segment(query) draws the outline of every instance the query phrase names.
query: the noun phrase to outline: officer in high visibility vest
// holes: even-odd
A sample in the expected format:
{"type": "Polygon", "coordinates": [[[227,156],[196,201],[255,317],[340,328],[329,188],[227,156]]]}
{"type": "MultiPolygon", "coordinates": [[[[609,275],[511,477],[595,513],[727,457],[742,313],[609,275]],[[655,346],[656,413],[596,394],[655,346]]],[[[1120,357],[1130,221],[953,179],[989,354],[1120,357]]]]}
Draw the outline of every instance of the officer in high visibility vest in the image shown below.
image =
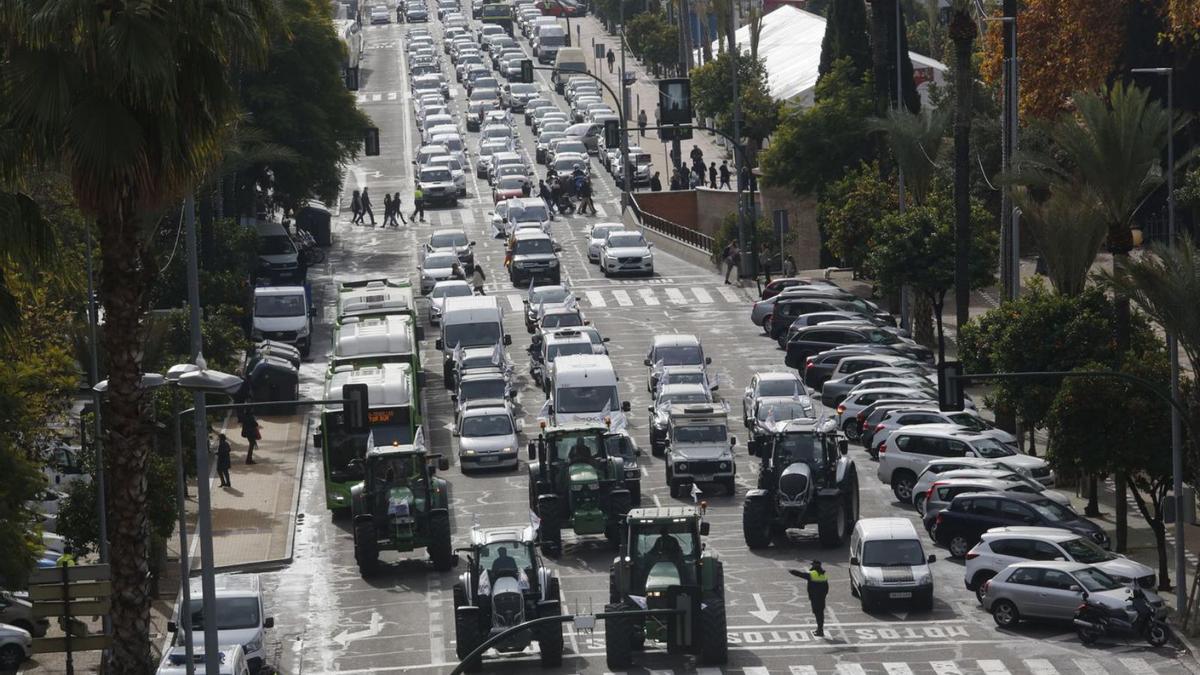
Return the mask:
{"type": "Polygon", "coordinates": [[[812,610],[816,621],[817,627],[813,634],[819,637],[823,637],[824,614],[826,598],[829,589],[828,576],[822,568],[820,561],[813,560],[809,571],[795,570],[789,570],[790,574],[807,580],[807,590],[812,610]]]}
{"type": "Polygon", "coordinates": [[[76,566],[76,561],[72,547],[68,545],[64,547],[63,553],[56,559],[56,566],[61,567],[69,567],[76,566]]]}

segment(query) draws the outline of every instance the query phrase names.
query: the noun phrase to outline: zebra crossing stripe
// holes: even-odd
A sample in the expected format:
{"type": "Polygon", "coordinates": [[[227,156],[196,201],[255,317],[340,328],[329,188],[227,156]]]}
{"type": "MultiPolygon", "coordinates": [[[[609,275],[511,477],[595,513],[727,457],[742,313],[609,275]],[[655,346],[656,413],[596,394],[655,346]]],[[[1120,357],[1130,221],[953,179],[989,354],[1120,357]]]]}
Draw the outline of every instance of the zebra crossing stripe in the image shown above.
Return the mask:
{"type": "Polygon", "coordinates": [[[643,302],[648,306],[657,306],[661,303],[651,288],[640,288],[637,292],[643,302]]]}
{"type": "Polygon", "coordinates": [[[373,94],[371,99],[373,102],[377,102],[382,100],[382,94],[373,94]]]}
{"type": "Polygon", "coordinates": [[[983,675],[1010,675],[1010,672],[1000,660],[980,660],[976,662],[983,675]]]}
{"type": "Polygon", "coordinates": [[[861,664],[851,663],[841,663],[837,665],[837,671],[838,675],[866,675],[866,670],[861,664]]]}
{"type": "Polygon", "coordinates": [[[1108,672],[1100,663],[1093,659],[1080,658],[1075,660],[1076,667],[1080,670],[1083,675],[1107,675],[1108,672]]]}
{"type": "Polygon", "coordinates": [[[731,303],[741,303],[743,301],[732,288],[720,287],[715,290],[726,300],[731,303]]]}
{"type": "Polygon", "coordinates": [[[962,671],[958,667],[956,663],[952,661],[931,661],[930,665],[936,675],[962,675],[962,671]]]}
{"type": "Polygon", "coordinates": [[[766,667],[758,666],[748,667],[743,668],[744,675],[769,675],[769,671],[766,667]]]}
{"type": "Polygon", "coordinates": [[[885,662],[881,664],[887,674],[888,675],[913,675],[913,672],[909,666],[905,663],[885,662]]]}
{"type": "Polygon", "coordinates": [[[623,290],[614,290],[612,293],[618,304],[624,307],[632,306],[634,304],[627,292],[623,290]]]}
{"type": "Polygon", "coordinates": [[[695,669],[695,675],[722,675],[722,672],[720,668],[712,667],[701,667],[695,669]]]}
{"type": "Polygon", "coordinates": [[[514,312],[523,310],[523,300],[520,295],[510,294],[505,296],[511,308],[514,312]]]}
{"type": "Polygon", "coordinates": [[[789,675],[817,675],[817,672],[814,666],[810,665],[793,665],[789,667],[789,675]]]}
{"type": "Polygon", "coordinates": [[[1023,662],[1031,675],[1057,675],[1059,671],[1046,659],[1028,659],[1023,662]]]}
{"type": "Polygon", "coordinates": [[[1121,657],[1119,660],[1125,668],[1129,670],[1132,675],[1152,675],[1156,672],[1154,668],[1149,665],[1144,659],[1136,657],[1121,657]]]}
{"type": "Polygon", "coordinates": [[[706,304],[711,304],[713,300],[712,296],[704,289],[699,287],[693,288],[693,293],[699,303],[706,304]]]}
{"type": "Polygon", "coordinates": [[[587,291],[586,296],[591,306],[595,308],[601,308],[606,307],[606,302],[601,291],[587,291]]]}
{"type": "Polygon", "coordinates": [[[667,288],[665,290],[669,301],[674,304],[686,304],[687,300],[682,291],[677,288],[667,288]]]}
{"type": "Polygon", "coordinates": [[[398,96],[398,92],[389,92],[387,95],[387,100],[392,101],[396,100],[398,96]]]}

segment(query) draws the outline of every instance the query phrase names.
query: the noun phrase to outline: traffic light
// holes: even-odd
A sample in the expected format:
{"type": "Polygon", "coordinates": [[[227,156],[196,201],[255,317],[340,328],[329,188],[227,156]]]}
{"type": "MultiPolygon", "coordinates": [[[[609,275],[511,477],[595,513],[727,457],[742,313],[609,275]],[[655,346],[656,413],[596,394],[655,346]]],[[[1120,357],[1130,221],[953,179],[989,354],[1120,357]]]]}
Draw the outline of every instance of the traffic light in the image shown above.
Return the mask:
{"type": "Polygon", "coordinates": [[[521,61],[520,82],[525,83],[534,83],[533,66],[533,60],[526,59],[521,61]]]}
{"type": "Polygon", "coordinates": [[[346,434],[363,434],[369,431],[368,411],[369,409],[367,385],[362,383],[344,384],[342,388],[343,408],[343,422],[346,434]]]}
{"type": "Polygon", "coordinates": [[[659,104],[660,108],[659,121],[660,125],[687,125],[692,123],[693,115],[690,93],[690,81],[687,77],[659,80],[659,104]]]}
{"type": "Polygon", "coordinates": [[[940,364],[937,369],[939,409],[943,411],[962,411],[965,406],[965,399],[963,389],[963,367],[960,361],[947,361],[940,364]]]}
{"type": "Polygon", "coordinates": [[[616,148],[621,147],[621,135],[620,124],[619,120],[609,119],[604,121],[604,137],[606,148],[616,148]]]}

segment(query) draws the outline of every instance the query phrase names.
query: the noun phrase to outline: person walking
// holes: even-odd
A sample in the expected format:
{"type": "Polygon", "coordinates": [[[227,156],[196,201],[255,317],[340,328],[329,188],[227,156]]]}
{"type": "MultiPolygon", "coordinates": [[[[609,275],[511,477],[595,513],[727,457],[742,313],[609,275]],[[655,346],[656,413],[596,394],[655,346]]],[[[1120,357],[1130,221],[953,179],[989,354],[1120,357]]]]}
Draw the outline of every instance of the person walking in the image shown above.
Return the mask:
{"type": "Polygon", "coordinates": [[[547,206],[547,210],[552,216],[554,212],[554,205],[550,189],[543,179],[539,179],[538,191],[538,195],[547,206]]]}
{"type": "Polygon", "coordinates": [[[414,210],[408,218],[415,220],[419,217],[419,222],[425,222],[424,214],[423,191],[419,186],[414,189],[414,210]]]}
{"type": "Polygon", "coordinates": [[[389,225],[393,219],[393,202],[390,193],[385,193],[383,226],[385,227],[389,225]]]}
{"type": "Polygon", "coordinates": [[[652,176],[650,180],[650,188],[652,192],[658,192],[662,191],[662,185],[660,175],[660,173],[656,171],[652,176]]]}
{"type": "Polygon", "coordinates": [[[771,261],[774,256],[771,255],[770,246],[765,242],[760,249],[758,263],[762,270],[765,277],[765,284],[770,284],[772,280],[771,273],[771,261]]]}
{"type": "Polygon", "coordinates": [[[484,286],[486,279],[482,268],[477,262],[474,266],[471,278],[471,283],[474,290],[475,294],[482,296],[485,295],[484,286]]]}
{"type": "Polygon", "coordinates": [[[720,169],[719,167],[720,183],[720,189],[732,189],[730,182],[731,176],[731,172],[728,166],[727,160],[723,160],[720,169]]]}
{"type": "Polygon", "coordinates": [[[813,560],[808,571],[794,569],[788,571],[791,575],[805,579],[807,583],[807,592],[814,617],[816,621],[817,627],[813,634],[819,637],[823,637],[824,615],[826,600],[829,588],[828,576],[823,569],[820,561],[813,560]]]}
{"type": "Polygon", "coordinates": [[[393,210],[394,208],[393,224],[398,227],[400,226],[395,221],[395,216],[399,216],[401,222],[402,222],[406,225],[408,224],[407,220],[403,215],[400,196],[400,192],[396,191],[393,195],[393,210]]]}
{"type": "Polygon", "coordinates": [[[726,270],[724,284],[730,284],[729,276],[733,269],[738,268],[740,274],[740,251],[736,241],[730,241],[724,250],[722,256],[726,266],[726,270]]]}
{"type": "Polygon", "coordinates": [[[261,426],[252,411],[246,409],[243,415],[241,435],[248,441],[248,450],[246,460],[246,464],[251,465],[257,464],[253,458],[253,453],[261,439],[261,426]]]}
{"type": "Polygon", "coordinates": [[[703,151],[699,149],[698,145],[694,145],[692,150],[689,155],[694,165],[697,164],[703,166],[703,151]]]}
{"type": "Polygon", "coordinates": [[[614,69],[615,57],[613,50],[609,47],[606,57],[608,68],[609,73],[612,74],[614,69]]]}
{"type": "Polygon", "coordinates": [[[708,183],[711,188],[716,189],[718,184],[718,170],[715,161],[710,164],[708,171],[708,183]]]}
{"type": "Polygon", "coordinates": [[[351,224],[360,224],[362,221],[362,208],[360,190],[354,190],[352,194],[351,209],[353,214],[351,224]]]}
{"type": "Polygon", "coordinates": [[[784,259],[781,273],[783,277],[795,277],[797,270],[797,266],[793,256],[789,254],[784,259]]]}
{"type": "Polygon", "coordinates": [[[597,211],[592,198],[592,185],[590,179],[585,177],[582,182],[579,189],[580,203],[579,213],[586,215],[589,208],[592,215],[596,215],[597,211]]]}
{"type": "Polygon", "coordinates": [[[217,451],[217,471],[220,482],[220,487],[232,487],[229,473],[231,466],[231,455],[232,449],[227,439],[226,434],[220,433],[217,451]]]}
{"type": "Polygon", "coordinates": [[[644,138],[648,121],[646,113],[644,109],[639,112],[637,120],[640,134],[640,137],[644,138]]]}
{"type": "MultiPolygon", "coordinates": [[[[361,198],[362,209],[365,214],[370,216],[371,222],[371,226],[374,227],[376,222],[374,216],[368,188],[364,186],[361,198]]],[[[359,222],[362,222],[361,217],[359,222]]]]}
{"type": "Polygon", "coordinates": [[[706,168],[702,160],[696,160],[693,165],[692,171],[696,176],[696,182],[699,187],[704,187],[705,185],[706,168]]]}

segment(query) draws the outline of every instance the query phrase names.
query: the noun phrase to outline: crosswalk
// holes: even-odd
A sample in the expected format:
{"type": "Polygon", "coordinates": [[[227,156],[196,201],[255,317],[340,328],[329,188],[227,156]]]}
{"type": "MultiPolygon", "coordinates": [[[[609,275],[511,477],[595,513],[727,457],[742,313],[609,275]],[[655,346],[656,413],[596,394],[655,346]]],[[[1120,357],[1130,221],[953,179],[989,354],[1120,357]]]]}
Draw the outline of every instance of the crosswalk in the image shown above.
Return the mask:
{"type": "MultiPolygon", "coordinates": [[[[695,307],[726,305],[748,305],[748,300],[729,287],[706,288],[701,286],[687,287],[663,287],[659,286],[626,290],[621,288],[582,291],[579,295],[582,307],[592,309],[630,307],[690,306],[695,307]]],[[[523,308],[524,294],[509,293],[501,295],[510,308],[515,311],[523,308]]]]}
{"type": "Polygon", "coordinates": [[[387,92],[360,92],[356,93],[356,99],[358,104],[376,103],[391,101],[397,101],[399,97],[399,92],[395,91],[387,92]]]}
{"type": "MultiPolygon", "coordinates": [[[[840,662],[822,666],[812,665],[790,665],[783,667],[753,666],[741,668],[698,668],[688,675],[716,675],[720,673],[731,675],[924,675],[928,674],[939,675],[1148,675],[1160,673],[1186,672],[1179,662],[1163,661],[1161,669],[1156,669],[1145,658],[1124,656],[1116,658],[1060,657],[1055,658],[939,660],[916,662],[889,661],[868,663],[840,662]]],[[[650,675],[683,675],[682,671],[664,670],[649,670],[650,675]]],[[[627,675],[624,671],[604,673],[606,675],[627,675]]]]}

